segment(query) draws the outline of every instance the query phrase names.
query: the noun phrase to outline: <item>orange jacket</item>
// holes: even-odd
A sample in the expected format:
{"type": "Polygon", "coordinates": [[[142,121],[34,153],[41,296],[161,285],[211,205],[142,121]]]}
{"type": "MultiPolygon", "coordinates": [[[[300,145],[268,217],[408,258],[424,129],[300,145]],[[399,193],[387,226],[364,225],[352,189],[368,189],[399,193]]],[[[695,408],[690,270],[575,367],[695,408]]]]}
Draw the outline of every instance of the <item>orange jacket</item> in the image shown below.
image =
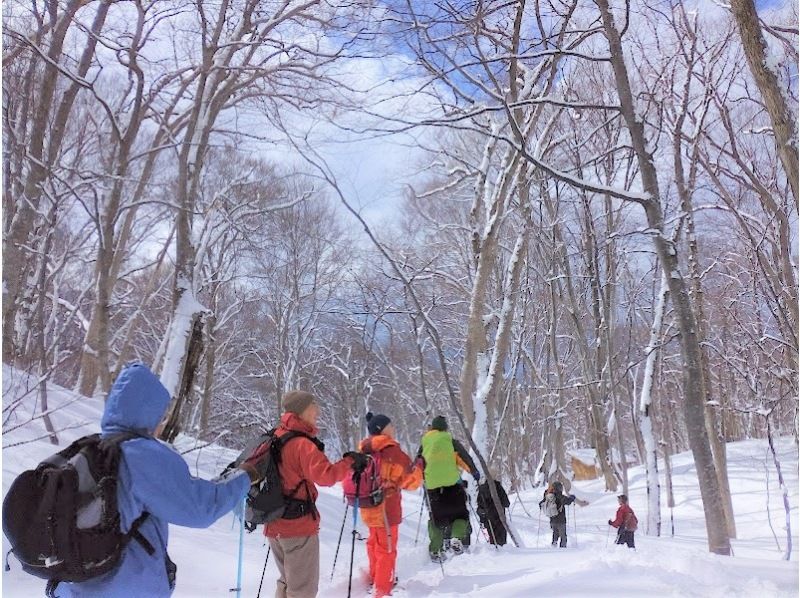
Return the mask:
{"type": "MultiPolygon", "coordinates": [[[[322,486],[332,486],[346,477],[351,470],[352,461],[349,457],[332,464],[310,439],[297,437],[286,443],[282,449],[279,470],[282,479],[284,494],[287,495],[301,484],[294,498],[303,499],[310,497],[315,502],[318,494],[315,484],[322,486]],[[300,483],[307,480],[307,485],[300,483]]],[[[315,535],[319,533],[320,514],[314,516],[310,514],[296,519],[279,519],[264,525],[264,534],[269,537],[295,537],[315,535]]],[[[314,437],[319,431],[293,413],[284,413],[275,434],[279,437],[291,430],[302,432],[314,437]]]]}
{"type": "Polygon", "coordinates": [[[381,527],[399,525],[402,520],[402,511],[400,490],[415,490],[421,485],[423,477],[423,470],[415,465],[407,454],[403,452],[396,440],[385,435],[374,435],[361,441],[359,449],[366,454],[380,453],[381,467],[380,473],[384,492],[384,501],[378,507],[361,507],[360,512],[364,523],[369,527],[381,527]]]}

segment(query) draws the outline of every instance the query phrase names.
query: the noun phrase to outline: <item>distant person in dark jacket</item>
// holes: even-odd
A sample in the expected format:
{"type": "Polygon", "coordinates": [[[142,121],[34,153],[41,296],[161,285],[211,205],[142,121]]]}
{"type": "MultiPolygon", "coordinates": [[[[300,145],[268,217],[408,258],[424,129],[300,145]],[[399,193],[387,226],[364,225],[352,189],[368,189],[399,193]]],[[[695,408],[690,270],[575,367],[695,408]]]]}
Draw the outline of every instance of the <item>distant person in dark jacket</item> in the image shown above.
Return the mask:
{"type": "Polygon", "coordinates": [[[628,497],[624,494],[618,496],[619,507],[614,520],[609,520],[608,524],[618,529],[616,544],[625,544],[630,548],[635,548],[634,534],[638,526],[638,521],[633,511],[628,504],[628,497]]]}
{"type": "MultiPolygon", "coordinates": [[[[506,544],[507,540],[507,532],[502,522],[503,518],[497,510],[494,502],[492,499],[488,481],[484,481],[479,487],[477,501],[477,512],[482,526],[488,531],[490,543],[501,546],[506,544]]],[[[503,511],[510,506],[510,502],[506,493],[499,480],[494,480],[497,495],[500,500],[503,511]]]]}
{"type": "Polygon", "coordinates": [[[567,546],[567,527],[565,507],[571,504],[575,501],[576,497],[573,495],[564,496],[563,491],[563,486],[561,482],[557,481],[551,484],[545,492],[543,498],[539,503],[540,510],[549,517],[552,531],[552,546],[558,545],[563,548],[567,546]]]}

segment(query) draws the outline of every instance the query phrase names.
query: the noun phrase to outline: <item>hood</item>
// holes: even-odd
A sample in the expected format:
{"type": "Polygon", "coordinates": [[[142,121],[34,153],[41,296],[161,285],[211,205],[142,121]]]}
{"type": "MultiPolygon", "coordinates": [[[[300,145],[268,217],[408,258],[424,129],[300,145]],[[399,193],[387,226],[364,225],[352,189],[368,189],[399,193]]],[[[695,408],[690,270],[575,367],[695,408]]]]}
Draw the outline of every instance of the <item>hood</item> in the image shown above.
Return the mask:
{"type": "Polygon", "coordinates": [[[400,446],[397,441],[387,435],[373,435],[361,441],[359,447],[361,452],[367,453],[367,454],[380,451],[392,445],[400,446]]]}
{"type": "Polygon", "coordinates": [[[157,377],[142,363],[134,363],[125,367],[115,381],[107,398],[101,424],[102,433],[126,431],[136,431],[142,433],[152,434],[165,414],[170,402],[170,395],[157,377]]]}
{"type": "Polygon", "coordinates": [[[294,413],[290,412],[285,412],[281,417],[281,427],[287,430],[303,432],[311,436],[316,437],[319,432],[318,428],[311,425],[294,413]]]}

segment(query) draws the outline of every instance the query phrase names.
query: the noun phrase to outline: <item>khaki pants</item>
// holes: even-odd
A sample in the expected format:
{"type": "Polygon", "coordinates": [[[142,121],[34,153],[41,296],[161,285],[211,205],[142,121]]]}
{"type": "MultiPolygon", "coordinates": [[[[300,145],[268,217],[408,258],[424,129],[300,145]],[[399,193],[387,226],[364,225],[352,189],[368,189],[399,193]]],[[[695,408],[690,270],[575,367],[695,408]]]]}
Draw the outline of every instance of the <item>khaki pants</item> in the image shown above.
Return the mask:
{"type": "Polygon", "coordinates": [[[269,543],[280,573],[276,589],[275,598],[316,598],[319,584],[319,535],[308,536],[284,538],[269,538],[269,543]]]}

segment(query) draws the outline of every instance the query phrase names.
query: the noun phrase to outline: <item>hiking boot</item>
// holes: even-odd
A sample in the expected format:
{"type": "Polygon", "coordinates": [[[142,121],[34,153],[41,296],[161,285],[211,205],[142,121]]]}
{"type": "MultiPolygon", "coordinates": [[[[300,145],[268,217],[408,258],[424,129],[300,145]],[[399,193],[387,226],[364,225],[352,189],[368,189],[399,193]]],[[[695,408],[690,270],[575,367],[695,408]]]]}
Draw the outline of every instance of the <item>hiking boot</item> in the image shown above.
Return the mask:
{"type": "Polygon", "coordinates": [[[450,540],[450,548],[455,555],[460,555],[464,553],[465,549],[460,539],[455,538],[450,540]]]}

